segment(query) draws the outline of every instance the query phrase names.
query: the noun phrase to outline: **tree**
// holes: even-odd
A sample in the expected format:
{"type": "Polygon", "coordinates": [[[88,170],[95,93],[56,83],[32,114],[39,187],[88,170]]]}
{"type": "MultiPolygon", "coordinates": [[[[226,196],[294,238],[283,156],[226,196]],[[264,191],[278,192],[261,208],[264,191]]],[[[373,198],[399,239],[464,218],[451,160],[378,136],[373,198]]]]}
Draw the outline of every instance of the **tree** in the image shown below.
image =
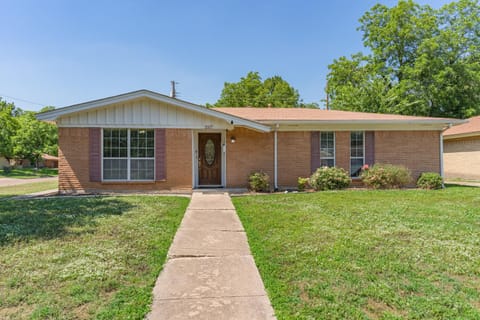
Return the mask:
{"type": "Polygon", "coordinates": [[[241,78],[239,82],[235,83],[225,83],[220,98],[214,105],[216,107],[268,107],[268,106],[281,108],[294,107],[318,107],[316,103],[305,104],[300,98],[298,91],[291,86],[284,79],[279,76],[274,76],[263,81],[258,72],[249,72],[246,76],[241,78]]]}
{"type": "Polygon", "coordinates": [[[329,66],[328,83],[328,94],[333,109],[431,116],[441,116],[465,118],[480,113],[480,16],[480,6],[476,1],[462,0],[446,5],[436,11],[428,6],[421,6],[410,0],[400,0],[392,9],[378,3],[364,14],[360,20],[364,44],[371,51],[371,55],[355,54],[349,58],[343,57],[337,59],[329,66]]]}
{"type": "Polygon", "coordinates": [[[14,144],[13,151],[14,157],[18,159],[28,159],[38,167],[38,161],[44,153],[55,155],[58,153],[58,137],[57,128],[52,124],[39,121],[35,118],[35,112],[26,112],[18,118],[18,123],[19,125],[15,135],[12,138],[14,144]]]}
{"type": "Polygon", "coordinates": [[[17,113],[16,109],[13,103],[8,103],[0,98],[0,155],[4,157],[8,160],[13,159],[13,142],[12,138],[16,131],[18,127],[18,123],[15,117],[17,113]]]}

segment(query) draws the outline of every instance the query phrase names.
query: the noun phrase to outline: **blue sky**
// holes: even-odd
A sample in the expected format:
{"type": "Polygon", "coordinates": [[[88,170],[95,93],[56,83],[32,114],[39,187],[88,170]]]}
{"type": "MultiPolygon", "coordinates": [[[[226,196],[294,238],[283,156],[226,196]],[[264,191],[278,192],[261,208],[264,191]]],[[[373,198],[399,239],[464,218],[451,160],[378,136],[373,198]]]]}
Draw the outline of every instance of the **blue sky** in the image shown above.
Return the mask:
{"type": "MultiPolygon", "coordinates": [[[[329,64],[336,58],[364,50],[360,32],[356,30],[359,18],[378,1],[363,0],[273,1],[226,0],[210,1],[47,1],[0,0],[2,23],[0,30],[0,96],[26,110],[39,110],[44,104],[60,107],[140,89],[147,89],[166,94],[170,92],[170,80],[177,81],[181,99],[200,104],[213,103],[219,98],[224,82],[236,82],[249,71],[259,71],[263,78],[279,75],[297,89],[305,102],[320,102],[324,97],[325,80],[329,64]]],[[[437,8],[450,1],[442,0],[416,1],[437,8]]],[[[383,4],[393,6],[397,2],[384,0],[383,4]]]]}

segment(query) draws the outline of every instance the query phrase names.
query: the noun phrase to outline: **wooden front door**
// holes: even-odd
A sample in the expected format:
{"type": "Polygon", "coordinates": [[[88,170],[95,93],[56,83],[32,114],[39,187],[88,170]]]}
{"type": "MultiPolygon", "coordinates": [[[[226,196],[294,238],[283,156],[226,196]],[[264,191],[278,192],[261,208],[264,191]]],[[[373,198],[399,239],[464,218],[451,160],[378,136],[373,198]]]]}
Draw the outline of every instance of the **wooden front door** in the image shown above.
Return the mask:
{"type": "Polygon", "coordinates": [[[210,185],[221,185],[221,169],[222,165],[221,156],[221,133],[199,133],[198,140],[198,163],[199,185],[203,186],[210,185]]]}

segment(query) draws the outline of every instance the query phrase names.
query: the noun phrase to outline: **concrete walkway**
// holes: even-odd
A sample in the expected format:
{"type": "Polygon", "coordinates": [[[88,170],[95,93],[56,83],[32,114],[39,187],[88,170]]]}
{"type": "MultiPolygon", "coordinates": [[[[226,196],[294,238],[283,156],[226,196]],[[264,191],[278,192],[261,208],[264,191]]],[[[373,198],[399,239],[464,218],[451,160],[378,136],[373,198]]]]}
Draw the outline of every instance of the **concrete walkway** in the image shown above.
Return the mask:
{"type": "Polygon", "coordinates": [[[169,251],[167,262],[157,281],[153,291],[154,297],[151,313],[146,317],[150,320],[170,319],[275,319],[274,313],[249,248],[246,235],[228,194],[214,194],[194,192],[191,201],[169,251]]]}
{"type": "Polygon", "coordinates": [[[9,186],[13,186],[25,184],[40,182],[56,181],[59,178],[55,177],[45,177],[43,178],[30,178],[26,179],[10,178],[0,178],[0,187],[9,186]]]}

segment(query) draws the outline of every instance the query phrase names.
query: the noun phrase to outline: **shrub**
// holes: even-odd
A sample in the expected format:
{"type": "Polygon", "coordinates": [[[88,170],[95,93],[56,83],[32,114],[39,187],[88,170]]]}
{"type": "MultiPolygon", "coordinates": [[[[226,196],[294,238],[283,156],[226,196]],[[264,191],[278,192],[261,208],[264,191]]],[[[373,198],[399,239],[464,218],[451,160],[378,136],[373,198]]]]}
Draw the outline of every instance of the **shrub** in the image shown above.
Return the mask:
{"type": "Polygon", "coordinates": [[[320,167],[315,171],[309,179],[310,186],[316,190],[330,190],[343,189],[349,186],[351,182],[351,179],[348,174],[344,169],[335,167],[320,167]]]}
{"type": "Polygon", "coordinates": [[[376,189],[383,189],[400,188],[405,186],[412,182],[411,172],[406,168],[407,167],[388,164],[377,164],[367,169],[363,170],[361,174],[361,178],[364,184],[368,187],[376,189]]]}
{"type": "Polygon", "coordinates": [[[270,177],[265,173],[261,171],[257,172],[252,172],[249,176],[249,182],[250,188],[252,191],[259,192],[265,192],[270,191],[269,181],[270,177]]]}
{"type": "Polygon", "coordinates": [[[298,189],[298,191],[304,191],[306,187],[308,184],[309,178],[298,177],[297,183],[298,189]]]}
{"type": "Polygon", "coordinates": [[[7,175],[11,173],[12,169],[10,166],[3,166],[3,171],[5,175],[7,175]]]}
{"type": "Polygon", "coordinates": [[[425,172],[420,175],[420,176],[417,181],[417,187],[424,189],[438,189],[442,188],[443,182],[443,180],[439,173],[431,172],[425,172]]]}

